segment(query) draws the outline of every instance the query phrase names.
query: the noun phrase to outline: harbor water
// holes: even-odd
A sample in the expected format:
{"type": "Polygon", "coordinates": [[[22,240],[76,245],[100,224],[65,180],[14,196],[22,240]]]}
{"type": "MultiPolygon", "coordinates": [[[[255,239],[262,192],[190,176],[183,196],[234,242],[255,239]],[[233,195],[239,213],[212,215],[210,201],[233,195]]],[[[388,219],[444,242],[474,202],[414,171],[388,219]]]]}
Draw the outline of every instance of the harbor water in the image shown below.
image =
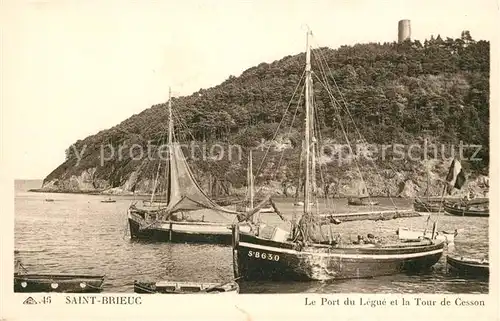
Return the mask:
{"type": "MultiPolygon", "coordinates": [[[[104,292],[133,292],[133,280],[168,280],[218,282],[230,281],[233,277],[232,252],[229,246],[160,243],[131,240],[128,232],[127,209],[134,200],[132,196],[112,196],[116,203],[101,203],[107,196],[75,194],[28,193],[28,189],[40,187],[40,181],[16,181],[15,192],[15,244],[16,256],[30,273],[79,273],[105,275],[104,292]],[[47,202],[48,197],[55,201],[47,202]]],[[[318,282],[240,282],[240,293],[439,293],[488,293],[488,282],[483,280],[469,280],[447,275],[445,260],[446,250],[444,255],[431,271],[418,275],[407,275],[403,274],[365,279],[318,282]]],[[[480,259],[488,257],[488,218],[476,217],[459,217],[432,213],[432,220],[437,220],[439,231],[462,230],[455,240],[455,251],[462,255],[480,259]]],[[[427,216],[382,221],[364,221],[346,222],[332,227],[333,231],[353,240],[359,235],[394,236],[398,228],[422,229],[426,226],[427,216]]],[[[400,199],[378,199],[382,209],[393,209],[395,204],[399,209],[411,208],[411,201],[400,199]]],[[[301,210],[293,207],[293,200],[278,200],[277,205],[288,215],[301,210]]],[[[353,206],[347,207],[345,199],[335,200],[335,210],[340,212],[353,211],[353,206]]],[[[280,220],[275,214],[262,214],[261,220],[279,224],[280,220]]],[[[365,206],[355,210],[368,210],[365,206]]]]}

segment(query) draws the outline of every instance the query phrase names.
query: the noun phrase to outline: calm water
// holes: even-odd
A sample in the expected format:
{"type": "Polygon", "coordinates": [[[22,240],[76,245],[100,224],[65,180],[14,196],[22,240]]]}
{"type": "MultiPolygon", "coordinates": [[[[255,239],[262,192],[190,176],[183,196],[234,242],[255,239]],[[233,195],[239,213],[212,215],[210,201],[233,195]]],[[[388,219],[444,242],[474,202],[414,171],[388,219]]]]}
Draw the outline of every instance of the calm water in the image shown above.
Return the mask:
{"type": "MultiPolygon", "coordinates": [[[[81,273],[106,275],[105,292],[133,292],[133,280],[153,280],[166,279],[173,280],[222,282],[233,278],[231,248],[222,246],[158,243],[131,241],[129,236],[126,215],[127,209],[133,199],[129,197],[113,197],[117,203],[101,203],[105,196],[70,194],[29,193],[27,189],[40,187],[40,181],[17,181],[15,201],[15,249],[20,252],[16,255],[30,272],[51,273],[81,273]],[[46,202],[45,198],[53,198],[55,202],[46,202]]],[[[417,276],[397,275],[368,279],[327,282],[251,283],[240,283],[241,293],[296,293],[305,292],[328,293],[488,293],[488,283],[484,281],[466,280],[445,275],[444,256],[431,272],[417,276]]],[[[455,240],[456,251],[476,258],[488,257],[488,218],[471,218],[436,215],[439,230],[465,229],[455,240]]],[[[354,239],[359,234],[373,233],[378,236],[393,236],[399,227],[424,228],[426,217],[418,217],[377,222],[369,221],[343,223],[334,227],[334,232],[354,239]]],[[[398,208],[411,207],[409,200],[394,200],[398,208]]],[[[339,200],[336,206],[338,211],[346,211],[345,200],[339,200]]],[[[262,220],[279,223],[279,219],[273,213],[262,220]]],[[[392,205],[391,200],[380,200],[389,210],[392,205]]],[[[282,206],[293,211],[293,207],[283,201],[282,206]]]]}

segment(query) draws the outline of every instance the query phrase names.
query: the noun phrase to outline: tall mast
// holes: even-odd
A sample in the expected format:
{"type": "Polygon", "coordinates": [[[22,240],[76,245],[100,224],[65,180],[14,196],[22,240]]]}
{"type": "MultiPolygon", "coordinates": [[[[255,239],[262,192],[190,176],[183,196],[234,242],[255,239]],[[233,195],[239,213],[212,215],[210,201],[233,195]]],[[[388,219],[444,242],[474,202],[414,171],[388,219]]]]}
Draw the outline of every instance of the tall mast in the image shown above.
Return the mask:
{"type": "Polygon", "coordinates": [[[169,86],[169,96],[168,105],[169,123],[168,139],[169,149],[171,145],[172,144],[173,130],[173,120],[172,115],[171,96],[171,89],[169,86]]]}
{"type": "Polygon", "coordinates": [[[173,123],[171,97],[171,87],[169,87],[168,111],[169,122],[168,133],[168,151],[169,151],[167,160],[166,169],[167,184],[166,193],[166,200],[167,204],[170,203],[170,195],[171,187],[170,174],[171,176],[170,169],[170,158],[172,157],[173,151],[172,141],[173,139],[173,123]]]}
{"type": "MultiPolygon", "coordinates": [[[[314,106],[314,96],[311,92],[311,100],[310,115],[309,120],[310,118],[310,122],[311,152],[311,193],[314,199],[316,200],[317,195],[316,176],[316,139],[315,135],[314,106]]],[[[310,90],[313,91],[312,84],[313,81],[311,76],[310,83],[310,90]]],[[[317,202],[314,200],[314,204],[317,202]]]]}
{"type": "Polygon", "coordinates": [[[253,209],[254,207],[254,190],[253,173],[253,169],[252,150],[250,150],[249,155],[248,175],[248,179],[249,197],[249,202],[250,209],[253,209]]]}
{"type": "Polygon", "coordinates": [[[311,31],[308,29],[306,39],[306,68],[305,70],[306,74],[305,103],[306,114],[305,131],[305,149],[306,153],[305,172],[305,186],[304,209],[304,213],[308,214],[311,212],[310,199],[310,188],[311,190],[310,181],[310,141],[310,97],[311,75],[310,55],[309,38],[311,31]]]}

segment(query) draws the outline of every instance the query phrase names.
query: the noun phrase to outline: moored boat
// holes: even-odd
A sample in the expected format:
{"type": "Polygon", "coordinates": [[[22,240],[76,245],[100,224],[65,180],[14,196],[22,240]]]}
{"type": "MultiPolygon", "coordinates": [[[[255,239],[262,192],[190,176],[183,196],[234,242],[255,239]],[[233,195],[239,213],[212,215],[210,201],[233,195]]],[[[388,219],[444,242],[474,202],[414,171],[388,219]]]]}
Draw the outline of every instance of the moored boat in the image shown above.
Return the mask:
{"type": "Polygon", "coordinates": [[[233,226],[233,265],[235,277],[247,280],[276,280],[297,281],[363,278],[407,272],[419,272],[429,269],[442,257],[445,242],[434,238],[408,242],[381,242],[375,237],[365,240],[358,236],[358,242],[349,244],[338,237],[334,238],[332,234],[322,230],[325,220],[317,215],[317,210],[313,210],[311,204],[319,204],[311,199],[319,194],[316,185],[316,144],[313,102],[312,96],[314,92],[312,85],[309,39],[311,32],[307,31],[305,79],[305,138],[303,147],[305,156],[304,169],[305,175],[303,212],[297,224],[292,218],[290,232],[277,227],[260,225],[253,234],[241,233],[239,223],[233,226]]]}
{"type": "Polygon", "coordinates": [[[105,277],[98,275],[82,275],[60,274],[26,274],[14,273],[14,292],[51,292],[74,293],[98,293],[102,291],[102,287],[105,277]]]}
{"type": "Polygon", "coordinates": [[[478,217],[489,217],[489,210],[488,208],[478,209],[469,207],[471,206],[463,205],[457,202],[453,204],[449,203],[445,203],[443,206],[445,212],[451,215],[459,216],[478,217]]]}
{"type": "MultiPolygon", "coordinates": [[[[132,239],[145,239],[153,241],[181,243],[206,243],[226,245],[231,245],[231,223],[217,223],[198,221],[185,221],[165,220],[157,219],[155,211],[148,211],[132,207],[128,211],[129,227],[132,239]]],[[[242,231],[250,234],[252,226],[248,225],[242,225],[242,231]]],[[[161,211],[157,213],[158,217],[161,215],[161,211]]]]}
{"type": "Polygon", "coordinates": [[[101,203],[115,203],[116,201],[116,200],[109,198],[108,199],[102,200],[101,199],[101,203]]]}
{"type": "Polygon", "coordinates": [[[442,203],[440,200],[436,201],[437,200],[429,200],[415,199],[413,205],[415,211],[422,212],[438,212],[443,209],[442,203]]]}
{"type": "MultiPolygon", "coordinates": [[[[432,233],[430,231],[418,230],[413,230],[406,228],[399,228],[396,232],[400,240],[418,240],[432,237],[432,233]]],[[[453,232],[448,232],[444,231],[436,232],[435,238],[439,240],[445,241],[447,243],[453,243],[455,238],[458,234],[458,229],[453,232]]]]}
{"type": "Polygon", "coordinates": [[[282,236],[287,233],[275,233],[282,239],[278,241],[274,239],[239,233],[236,224],[234,231],[233,258],[235,269],[235,277],[241,277],[246,280],[285,280],[289,281],[328,280],[341,279],[364,278],[408,272],[417,272],[428,269],[438,262],[444,252],[444,241],[427,239],[408,243],[348,245],[310,244],[303,246],[289,238],[284,241],[282,236]]]}
{"type": "Polygon", "coordinates": [[[146,282],[142,281],[134,281],[134,293],[149,294],[157,293],[164,294],[235,294],[239,294],[239,285],[234,281],[223,283],[186,282],[168,281],[146,282]]]}
{"type": "MultiPolygon", "coordinates": [[[[171,97],[169,97],[168,105],[169,115],[168,147],[169,155],[165,165],[166,179],[166,205],[156,207],[148,206],[139,207],[132,203],[128,210],[128,220],[131,239],[144,239],[157,241],[172,242],[212,243],[227,245],[231,245],[231,225],[236,221],[242,220],[247,213],[230,210],[217,204],[205,194],[196,181],[185,158],[180,144],[173,140],[173,123],[171,97]]],[[[242,225],[242,231],[250,232],[252,228],[251,223],[245,221],[242,225]]],[[[158,173],[160,173],[161,162],[158,167],[158,173]]],[[[154,196],[154,190],[151,200],[152,203],[154,196]]]]}
{"type": "Polygon", "coordinates": [[[486,260],[481,260],[477,259],[460,257],[452,255],[446,255],[446,261],[449,271],[456,274],[467,277],[489,277],[489,262],[486,260]]]}
{"type": "Polygon", "coordinates": [[[380,203],[376,201],[367,200],[368,197],[348,197],[348,205],[357,206],[370,206],[377,205],[380,203]]]}

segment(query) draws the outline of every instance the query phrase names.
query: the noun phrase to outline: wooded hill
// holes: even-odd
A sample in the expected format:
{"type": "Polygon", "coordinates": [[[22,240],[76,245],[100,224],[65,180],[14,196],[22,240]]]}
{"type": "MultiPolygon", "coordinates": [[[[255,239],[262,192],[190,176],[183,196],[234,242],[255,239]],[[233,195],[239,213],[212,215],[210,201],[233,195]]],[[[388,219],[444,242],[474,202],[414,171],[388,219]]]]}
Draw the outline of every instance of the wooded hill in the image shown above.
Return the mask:
{"type": "MultiPolygon", "coordinates": [[[[477,156],[483,160],[464,164],[470,171],[487,173],[489,162],[489,41],[475,41],[466,30],[459,39],[432,37],[422,43],[418,40],[401,43],[372,43],[341,47],[337,49],[321,48],[313,50],[312,57],[321,55],[328,64],[328,81],[337,84],[359,130],[370,144],[412,144],[427,139],[435,144],[476,144],[484,146],[477,156]]],[[[241,145],[245,155],[248,148],[254,148],[272,138],[304,70],[305,53],[288,56],[269,64],[262,63],[245,71],[238,77],[231,76],[220,85],[199,91],[187,97],[172,98],[179,141],[218,142],[241,145]]],[[[124,121],[118,125],[76,142],[76,151],[86,145],[84,157],[76,167],[76,157],[68,147],[66,161],[46,177],[45,183],[64,180],[91,168],[96,189],[122,186],[132,172],[140,169],[139,179],[154,177],[158,163],[132,160],[128,156],[121,160],[108,161],[102,167],[99,158],[101,145],[111,144],[117,148],[121,145],[142,144],[152,141],[157,144],[166,143],[166,129],[169,121],[166,104],[158,104],[124,121]]],[[[314,87],[317,112],[322,137],[340,142],[343,136],[336,121],[338,114],[321,84],[315,82],[314,87]]],[[[238,185],[245,183],[246,159],[239,163],[224,161],[196,161],[197,173],[210,174],[238,185]]],[[[287,180],[296,175],[303,121],[295,121],[290,134],[288,125],[280,127],[282,136],[290,140],[292,147],[283,160],[284,168],[277,177],[267,179],[287,180]]],[[[407,171],[416,164],[391,164],[395,170],[407,171]]],[[[358,139],[351,124],[346,125],[353,140],[358,139]]],[[[333,175],[342,175],[342,169],[331,169],[333,175]]],[[[262,156],[257,151],[255,163],[257,167],[262,156]]],[[[291,113],[283,123],[290,124],[291,113]]],[[[312,69],[319,67],[313,58],[312,69]]],[[[303,111],[299,111],[296,119],[301,119],[303,111]]]]}

